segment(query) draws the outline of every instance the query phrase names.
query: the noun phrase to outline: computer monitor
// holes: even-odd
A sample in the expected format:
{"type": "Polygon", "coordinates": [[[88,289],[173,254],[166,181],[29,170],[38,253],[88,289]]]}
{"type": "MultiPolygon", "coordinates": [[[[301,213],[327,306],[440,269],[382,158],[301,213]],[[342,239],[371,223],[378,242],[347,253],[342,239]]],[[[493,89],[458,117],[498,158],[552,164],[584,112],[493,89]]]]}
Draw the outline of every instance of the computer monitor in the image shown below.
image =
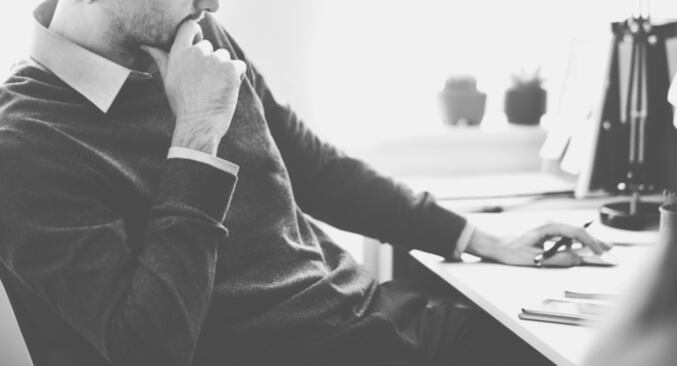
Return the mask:
{"type": "Polygon", "coordinates": [[[627,200],[610,203],[600,208],[602,222],[610,226],[633,230],[642,230],[658,226],[658,204],[644,201],[642,197],[677,189],[677,131],[673,122],[673,108],[667,99],[669,86],[677,68],[677,22],[663,22],[659,24],[640,17],[612,23],[613,36],[600,106],[592,115],[590,122],[594,124],[589,131],[592,143],[578,176],[577,197],[586,197],[600,192],[627,196],[627,200]]]}

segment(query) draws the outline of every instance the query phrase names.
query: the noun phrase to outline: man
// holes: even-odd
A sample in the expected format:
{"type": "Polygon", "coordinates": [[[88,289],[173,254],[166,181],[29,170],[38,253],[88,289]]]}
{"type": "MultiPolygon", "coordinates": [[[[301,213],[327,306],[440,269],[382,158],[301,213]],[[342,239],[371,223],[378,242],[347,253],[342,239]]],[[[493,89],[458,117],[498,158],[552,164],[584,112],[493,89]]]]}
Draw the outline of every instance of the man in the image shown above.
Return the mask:
{"type": "MultiPolygon", "coordinates": [[[[583,230],[560,224],[545,225],[515,240],[502,240],[469,226],[464,218],[439,207],[428,194],[413,195],[409,190],[317,139],[287,106],[277,103],[261,76],[222,27],[209,14],[220,7],[217,0],[49,0],[35,11],[36,24],[30,60],[18,66],[0,91],[0,258],[22,300],[28,307],[50,349],[49,362],[79,365],[359,365],[489,364],[506,355],[501,349],[506,336],[491,320],[471,310],[431,303],[416,289],[400,281],[379,285],[304,215],[402,247],[420,249],[455,259],[464,251],[506,264],[531,265],[546,237],[567,235],[601,252],[605,247],[583,230]]],[[[569,252],[546,260],[545,265],[574,265],[580,260],[569,252]]]]}

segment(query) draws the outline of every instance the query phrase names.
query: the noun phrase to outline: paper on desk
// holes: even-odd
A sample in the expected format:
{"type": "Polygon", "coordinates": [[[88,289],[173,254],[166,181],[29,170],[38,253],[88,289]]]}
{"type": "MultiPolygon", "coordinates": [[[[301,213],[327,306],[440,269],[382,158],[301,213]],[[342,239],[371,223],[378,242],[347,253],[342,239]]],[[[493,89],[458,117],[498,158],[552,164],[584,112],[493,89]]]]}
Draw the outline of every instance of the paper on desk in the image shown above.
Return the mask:
{"type": "Polygon", "coordinates": [[[634,231],[618,229],[605,225],[598,221],[596,221],[587,228],[587,230],[590,234],[605,242],[617,245],[653,245],[657,242],[658,236],[658,231],[634,231]]]}

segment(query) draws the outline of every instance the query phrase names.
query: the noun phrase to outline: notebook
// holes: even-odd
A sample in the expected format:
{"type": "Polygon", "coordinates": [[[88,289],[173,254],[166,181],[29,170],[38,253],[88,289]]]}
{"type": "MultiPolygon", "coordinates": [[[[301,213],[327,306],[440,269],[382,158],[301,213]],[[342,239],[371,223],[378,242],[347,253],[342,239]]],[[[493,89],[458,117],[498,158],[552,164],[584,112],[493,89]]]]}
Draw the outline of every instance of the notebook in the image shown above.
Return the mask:
{"type": "Polygon", "coordinates": [[[590,302],[562,299],[546,299],[539,303],[523,308],[521,313],[518,315],[520,319],[541,321],[577,325],[594,325],[605,317],[612,309],[612,305],[607,303],[597,302],[590,302]]]}

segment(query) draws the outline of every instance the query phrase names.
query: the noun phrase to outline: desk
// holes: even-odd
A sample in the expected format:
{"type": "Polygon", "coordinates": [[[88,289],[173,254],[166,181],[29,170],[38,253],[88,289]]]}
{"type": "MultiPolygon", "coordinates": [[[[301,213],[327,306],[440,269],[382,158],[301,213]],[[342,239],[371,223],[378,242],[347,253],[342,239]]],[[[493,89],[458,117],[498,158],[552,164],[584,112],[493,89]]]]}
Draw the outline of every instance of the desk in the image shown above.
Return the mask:
{"type": "MultiPolygon", "coordinates": [[[[603,284],[615,283],[624,284],[632,283],[634,278],[651,252],[652,246],[616,246],[612,251],[620,260],[621,266],[611,268],[589,267],[577,267],[564,269],[544,268],[527,268],[480,262],[471,256],[465,257],[463,263],[447,263],[437,256],[417,251],[410,253],[415,259],[454,287],[557,365],[580,365],[597,334],[598,328],[576,326],[521,320],[517,316],[522,307],[535,304],[547,298],[562,298],[566,288],[575,284],[596,282],[603,284]]],[[[552,220],[578,225],[597,215],[595,208],[573,209],[513,212],[497,214],[468,214],[468,219],[480,228],[486,227],[487,231],[499,234],[519,234],[545,220],[552,220]]]]}

